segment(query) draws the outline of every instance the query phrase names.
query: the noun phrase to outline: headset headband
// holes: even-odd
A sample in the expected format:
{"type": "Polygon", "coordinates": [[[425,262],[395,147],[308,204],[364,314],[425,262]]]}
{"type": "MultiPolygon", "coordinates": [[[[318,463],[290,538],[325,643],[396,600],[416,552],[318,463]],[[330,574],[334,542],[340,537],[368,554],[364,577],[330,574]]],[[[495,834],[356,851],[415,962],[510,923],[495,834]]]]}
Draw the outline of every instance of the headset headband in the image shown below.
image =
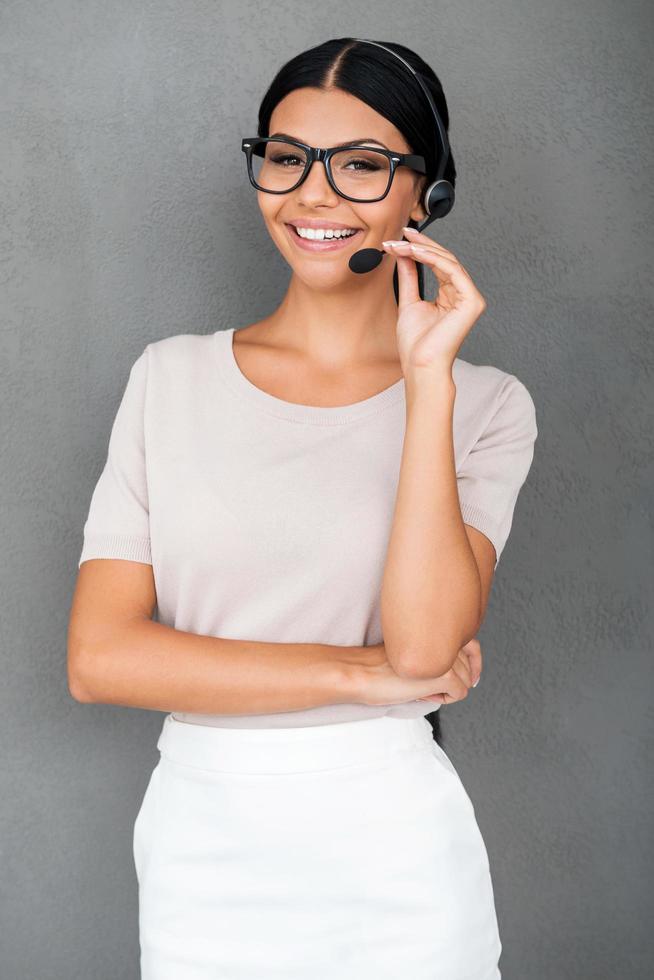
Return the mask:
{"type": "Polygon", "coordinates": [[[438,142],[436,148],[437,170],[435,181],[442,179],[450,151],[446,130],[439,115],[431,93],[419,74],[404,58],[391,49],[380,43],[360,38],[351,39],[361,43],[371,44],[384,50],[399,60],[412,74],[420,86],[429,102],[436,124],[438,136],[438,142]]]}

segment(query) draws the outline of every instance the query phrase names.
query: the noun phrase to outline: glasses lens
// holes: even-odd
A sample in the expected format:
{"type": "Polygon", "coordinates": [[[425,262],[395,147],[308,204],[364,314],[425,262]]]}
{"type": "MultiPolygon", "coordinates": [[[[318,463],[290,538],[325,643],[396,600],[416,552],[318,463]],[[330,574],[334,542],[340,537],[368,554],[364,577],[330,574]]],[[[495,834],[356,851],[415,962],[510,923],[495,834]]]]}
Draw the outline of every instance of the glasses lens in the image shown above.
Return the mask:
{"type": "Polygon", "coordinates": [[[390,182],[390,161],[388,157],[373,149],[355,147],[339,151],[332,156],[331,161],[332,176],[336,186],[341,193],[360,201],[373,200],[384,195],[390,182]]]}
{"type": "Polygon", "coordinates": [[[297,146],[279,141],[259,141],[253,144],[251,159],[252,172],[255,181],[259,187],[266,191],[281,192],[290,190],[298,183],[304,171],[307,160],[306,152],[297,146]]]}
{"type": "MultiPolygon", "coordinates": [[[[374,149],[356,147],[340,150],[331,156],[331,169],[334,182],[339,192],[347,196],[363,202],[378,199],[384,195],[390,183],[390,159],[374,149]]],[[[253,144],[251,159],[252,175],[257,185],[264,191],[285,192],[294,188],[299,182],[305,170],[307,159],[307,153],[296,145],[275,140],[268,142],[261,140],[253,144]]]]}

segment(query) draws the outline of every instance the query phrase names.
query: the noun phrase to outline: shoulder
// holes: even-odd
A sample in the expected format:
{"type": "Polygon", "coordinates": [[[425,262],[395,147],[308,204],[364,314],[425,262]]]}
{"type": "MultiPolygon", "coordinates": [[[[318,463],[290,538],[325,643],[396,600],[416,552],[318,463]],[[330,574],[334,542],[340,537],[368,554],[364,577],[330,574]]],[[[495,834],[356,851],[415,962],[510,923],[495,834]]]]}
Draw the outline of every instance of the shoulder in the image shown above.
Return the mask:
{"type": "Polygon", "coordinates": [[[144,360],[149,380],[155,383],[158,379],[167,383],[177,379],[192,379],[205,372],[212,361],[215,345],[215,333],[201,334],[182,333],[165,337],[147,344],[139,360],[144,360]]]}
{"type": "Polygon", "coordinates": [[[190,360],[208,355],[215,340],[215,333],[201,334],[182,333],[165,337],[147,344],[143,353],[147,353],[151,362],[161,363],[190,360]]]}
{"type": "Polygon", "coordinates": [[[455,409],[460,424],[482,429],[495,418],[500,418],[504,423],[523,426],[532,430],[535,437],[537,433],[535,403],[526,385],[515,375],[489,364],[476,364],[456,357],[453,366],[453,378],[456,386],[455,409]]]}

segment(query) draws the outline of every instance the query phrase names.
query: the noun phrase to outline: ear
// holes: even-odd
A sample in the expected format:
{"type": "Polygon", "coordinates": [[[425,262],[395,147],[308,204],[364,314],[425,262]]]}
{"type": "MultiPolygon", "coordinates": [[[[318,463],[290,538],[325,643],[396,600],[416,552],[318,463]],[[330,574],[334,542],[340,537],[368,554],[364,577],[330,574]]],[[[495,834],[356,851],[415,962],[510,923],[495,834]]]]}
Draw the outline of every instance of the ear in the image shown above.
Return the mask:
{"type": "Polygon", "coordinates": [[[422,204],[422,199],[425,191],[428,185],[427,178],[421,175],[417,175],[415,198],[413,207],[410,213],[410,220],[420,223],[428,216],[422,204]]]}

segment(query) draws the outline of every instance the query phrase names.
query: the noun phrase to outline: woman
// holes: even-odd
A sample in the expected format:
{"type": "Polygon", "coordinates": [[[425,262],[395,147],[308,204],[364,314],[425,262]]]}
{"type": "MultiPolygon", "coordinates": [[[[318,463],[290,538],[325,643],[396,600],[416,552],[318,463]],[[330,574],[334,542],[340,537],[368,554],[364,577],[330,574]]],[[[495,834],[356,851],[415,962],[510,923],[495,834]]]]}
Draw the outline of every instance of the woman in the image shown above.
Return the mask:
{"type": "MultiPolygon", "coordinates": [[[[460,360],[456,352],[487,304],[453,253],[412,227],[426,218],[423,191],[436,171],[434,117],[412,79],[389,50],[355,39],[334,39],[295,57],[278,72],[260,108],[258,145],[243,141],[267,232],[292,270],[286,295],[271,316],[237,331],[231,326],[207,335],[181,334],[150,343],[133,365],[111,432],[107,461],[91,499],[70,626],[68,683],[76,699],[165,710],[160,752],[133,829],[143,980],[214,978],[496,980],[501,949],[487,855],[469,796],[426,719],[433,706],[463,699],[480,674],[480,650],[474,636],[483,620],[493,573],[509,534],[516,499],[529,471],[537,432],[533,402],[522,382],[505,371],[460,360]],[[382,242],[386,259],[365,275],[352,272],[350,256],[382,242]],[[383,171],[395,153],[422,156],[427,166],[383,171]],[[315,166],[299,144],[334,148],[329,175],[320,159],[315,166]],[[440,286],[436,303],[424,301],[420,265],[427,267],[440,286]]],[[[439,80],[417,54],[398,44],[389,46],[423,75],[447,126],[447,108],[439,80]]],[[[455,184],[451,156],[444,175],[455,184]]]]}

